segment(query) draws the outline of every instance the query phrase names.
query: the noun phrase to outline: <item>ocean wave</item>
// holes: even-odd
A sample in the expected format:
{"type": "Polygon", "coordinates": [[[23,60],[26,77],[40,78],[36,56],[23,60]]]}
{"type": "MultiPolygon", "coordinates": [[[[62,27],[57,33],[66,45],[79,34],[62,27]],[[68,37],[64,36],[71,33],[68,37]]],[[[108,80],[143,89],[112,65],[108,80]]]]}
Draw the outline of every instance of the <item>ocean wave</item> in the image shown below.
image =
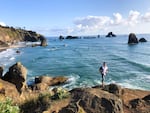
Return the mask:
{"type": "Polygon", "coordinates": [[[55,51],[60,49],[57,47],[52,47],[47,49],[49,51],[55,51]]]}
{"type": "Polygon", "coordinates": [[[80,76],[76,74],[73,73],[71,74],[68,76],[66,76],[70,79],[68,79],[66,84],[63,85],[64,88],[71,89],[76,87],[77,85],[76,84],[78,79],[80,79],[80,76]]]}
{"type": "Polygon", "coordinates": [[[8,59],[10,60],[15,60],[15,57],[11,57],[11,58],[8,59]]]}
{"type": "Polygon", "coordinates": [[[138,62],[137,60],[124,57],[123,57],[119,55],[115,55],[115,54],[111,56],[116,57],[111,59],[113,60],[117,60],[116,61],[122,62],[122,63],[127,65],[127,62],[129,66],[129,64],[135,67],[144,71],[150,72],[149,67],[150,69],[150,65],[149,64],[141,63],[143,62],[138,62]]]}
{"type": "Polygon", "coordinates": [[[7,67],[8,66],[10,66],[10,64],[14,63],[16,55],[16,53],[15,49],[7,49],[7,50],[0,52],[0,65],[3,65],[7,67]]]}
{"type": "Polygon", "coordinates": [[[120,82],[116,83],[123,87],[126,88],[135,89],[139,89],[144,90],[144,88],[133,84],[132,82],[132,84],[128,82],[120,82]]]}
{"type": "Polygon", "coordinates": [[[62,45],[51,47],[46,50],[50,51],[54,51],[59,50],[65,47],[68,47],[68,44],[62,44],[62,45]]]}

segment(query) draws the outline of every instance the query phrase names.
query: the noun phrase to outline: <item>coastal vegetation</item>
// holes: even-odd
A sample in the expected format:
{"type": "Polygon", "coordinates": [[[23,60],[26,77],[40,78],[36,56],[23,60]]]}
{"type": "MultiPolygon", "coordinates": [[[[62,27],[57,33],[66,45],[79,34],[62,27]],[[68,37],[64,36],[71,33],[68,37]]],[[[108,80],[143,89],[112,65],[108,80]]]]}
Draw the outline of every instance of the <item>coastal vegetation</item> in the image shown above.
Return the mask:
{"type": "Polygon", "coordinates": [[[19,113],[20,111],[20,110],[19,106],[15,105],[13,105],[12,100],[13,99],[6,97],[8,98],[6,98],[3,100],[1,100],[3,98],[0,98],[1,101],[0,102],[0,113],[19,113]]]}

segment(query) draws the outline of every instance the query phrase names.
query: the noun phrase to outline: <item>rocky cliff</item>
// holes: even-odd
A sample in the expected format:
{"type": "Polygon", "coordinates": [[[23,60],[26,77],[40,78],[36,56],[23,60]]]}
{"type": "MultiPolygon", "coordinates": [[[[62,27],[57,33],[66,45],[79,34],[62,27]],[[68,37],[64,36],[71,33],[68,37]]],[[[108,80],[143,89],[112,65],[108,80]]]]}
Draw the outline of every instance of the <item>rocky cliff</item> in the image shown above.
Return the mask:
{"type": "Polygon", "coordinates": [[[6,27],[0,26],[0,47],[6,47],[17,42],[22,41],[29,41],[33,42],[38,41],[40,40],[41,42],[41,46],[43,46],[47,45],[46,42],[46,41],[45,37],[40,34],[37,33],[33,31],[30,31],[19,28],[18,29],[11,27],[6,27]]]}
{"type": "MultiPolygon", "coordinates": [[[[27,69],[19,62],[9,68],[9,70],[4,76],[0,78],[0,100],[4,100],[7,96],[8,97],[12,98],[15,104],[19,106],[21,113],[31,113],[31,111],[34,113],[150,113],[150,91],[146,91],[134,89],[121,88],[123,87],[113,84],[105,85],[104,87],[100,86],[96,86],[89,88],[77,88],[73,89],[70,91],[65,90],[61,88],[55,88],[52,90],[48,89],[50,88],[41,88],[37,87],[43,82],[41,81],[48,81],[47,82],[50,86],[52,83],[56,84],[56,78],[42,77],[36,78],[36,83],[37,81],[38,85],[32,89],[26,84],[27,69]]],[[[65,81],[67,80],[62,77],[57,77],[57,83],[63,83],[60,81],[65,81]]],[[[3,73],[3,69],[1,69],[0,73],[3,73]]],[[[43,87],[44,83],[42,86],[43,87]]]]}

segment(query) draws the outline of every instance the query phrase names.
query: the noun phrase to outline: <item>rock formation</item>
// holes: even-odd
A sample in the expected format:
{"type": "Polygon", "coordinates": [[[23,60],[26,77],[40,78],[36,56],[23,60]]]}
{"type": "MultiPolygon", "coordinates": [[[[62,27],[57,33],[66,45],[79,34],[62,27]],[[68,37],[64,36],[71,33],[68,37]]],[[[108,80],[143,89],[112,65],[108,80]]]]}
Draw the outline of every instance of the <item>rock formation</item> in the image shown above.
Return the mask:
{"type": "Polygon", "coordinates": [[[133,44],[138,43],[138,40],[135,34],[134,33],[130,33],[129,36],[128,40],[128,44],[133,44]]]}
{"type": "Polygon", "coordinates": [[[148,41],[144,38],[140,38],[139,41],[140,42],[146,42],[148,41]]]}
{"type": "Polygon", "coordinates": [[[74,36],[67,36],[66,39],[78,39],[80,37],[74,36]]]}
{"type": "Polygon", "coordinates": [[[61,34],[59,37],[60,40],[65,39],[61,34]]]}
{"type": "Polygon", "coordinates": [[[43,38],[45,37],[41,35],[40,37],[39,35],[39,38],[41,42],[40,46],[47,46],[47,42],[46,38],[43,38]]]}
{"type": "Polygon", "coordinates": [[[27,86],[26,81],[27,73],[27,69],[19,62],[17,62],[17,63],[10,67],[9,70],[2,78],[4,80],[14,84],[15,85],[16,85],[17,90],[21,93],[27,86]]]}
{"type": "Polygon", "coordinates": [[[82,110],[82,113],[149,113],[150,111],[150,91],[134,90],[132,89],[122,88],[119,86],[115,84],[109,84],[111,85],[107,85],[103,88],[100,86],[96,86],[92,88],[77,88],[70,91],[71,93],[71,98],[67,106],[62,108],[58,113],[80,113],[82,110]]]}
{"type": "Polygon", "coordinates": [[[72,96],[71,101],[68,106],[67,106],[61,110],[60,111],[59,113],[79,113],[79,109],[81,109],[85,111],[82,113],[123,113],[123,104],[122,100],[115,95],[111,93],[106,92],[102,90],[94,88],[77,88],[72,90],[71,93],[72,96]]]}
{"type": "Polygon", "coordinates": [[[15,85],[11,83],[0,79],[0,95],[4,95],[3,96],[12,98],[16,101],[17,100],[19,100],[19,95],[20,95],[15,85]]]}
{"type": "Polygon", "coordinates": [[[110,32],[105,36],[108,37],[116,37],[115,33],[114,35],[113,32],[110,32]]]}
{"type": "Polygon", "coordinates": [[[38,83],[43,83],[49,85],[47,86],[51,86],[58,85],[64,83],[69,79],[67,78],[62,76],[54,77],[44,76],[40,76],[35,78],[35,81],[36,85],[38,83]]]}
{"type": "Polygon", "coordinates": [[[4,68],[1,66],[0,67],[0,78],[2,78],[4,68]]]}
{"type": "Polygon", "coordinates": [[[65,83],[68,79],[68,78],[61,76],[56,77],[44,76],[38,76],[40,77],[35,77],[35,84],[33,84],[30,86],[32,89],[33,90],[40,90],[38,91],[42,90],[40,91],[46,90],[51,86],[59,85],[65,83]]]}
{"type": "Polygon", "coordinates": [[[69,92],[65,90],[59,90],[62,88],[54,88],[52,91],[48,90],[48,86],[51,85],[55,85],[61,83],[63,83],[68,79],[64,77],[53,77],[41,76],[36,78],[35,81],[37,83],[34,90],[30,90],[26,85],[26,77],[27,71],[25,67],[19,62],[9,68],[9,70],[0,80],[0,100],[4,98],[9,97],[13,99],[13,103],[15,101],[16,104],[19,104],[22,113],[31,113],[31,111],[37,113],[35,112],[46,113],[150,113],[150,91],[139,90],[135,89],[122,88],[122,87],[115,84],[110,84],[103,87],[98,85],[90,88],[77,88],[73,89],[69,92]],[[22,90],[26,87],[29,90],[22,90]],[[54,98],[54,97],[58,97],[59,98],[54,98]],[[69,93],[69,96],[65,96],[68,95],[69,93]]]}

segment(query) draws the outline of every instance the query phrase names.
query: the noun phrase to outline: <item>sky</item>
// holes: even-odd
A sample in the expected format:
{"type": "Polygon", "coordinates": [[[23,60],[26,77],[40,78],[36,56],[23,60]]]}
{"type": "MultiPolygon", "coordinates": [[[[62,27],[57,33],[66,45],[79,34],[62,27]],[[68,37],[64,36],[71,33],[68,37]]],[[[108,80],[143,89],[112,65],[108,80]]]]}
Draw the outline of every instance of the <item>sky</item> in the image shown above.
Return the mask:
{"type": "Polygon", "coordinates": [[[24,28],[28,30],[32,30],[37,32],[46,36],[56,36],[65,35],[63,36],[72,35],[81,35],[79,36],[86,35],[104,35],[111,31],[116,34],[128,34],[132,32],[140,34],[143,33],[150,33],[150,28],[149,30],[150,24],[150,0],[0,0],[0,25],[7,26],[12,26],[16,28],[24,28]]]}

